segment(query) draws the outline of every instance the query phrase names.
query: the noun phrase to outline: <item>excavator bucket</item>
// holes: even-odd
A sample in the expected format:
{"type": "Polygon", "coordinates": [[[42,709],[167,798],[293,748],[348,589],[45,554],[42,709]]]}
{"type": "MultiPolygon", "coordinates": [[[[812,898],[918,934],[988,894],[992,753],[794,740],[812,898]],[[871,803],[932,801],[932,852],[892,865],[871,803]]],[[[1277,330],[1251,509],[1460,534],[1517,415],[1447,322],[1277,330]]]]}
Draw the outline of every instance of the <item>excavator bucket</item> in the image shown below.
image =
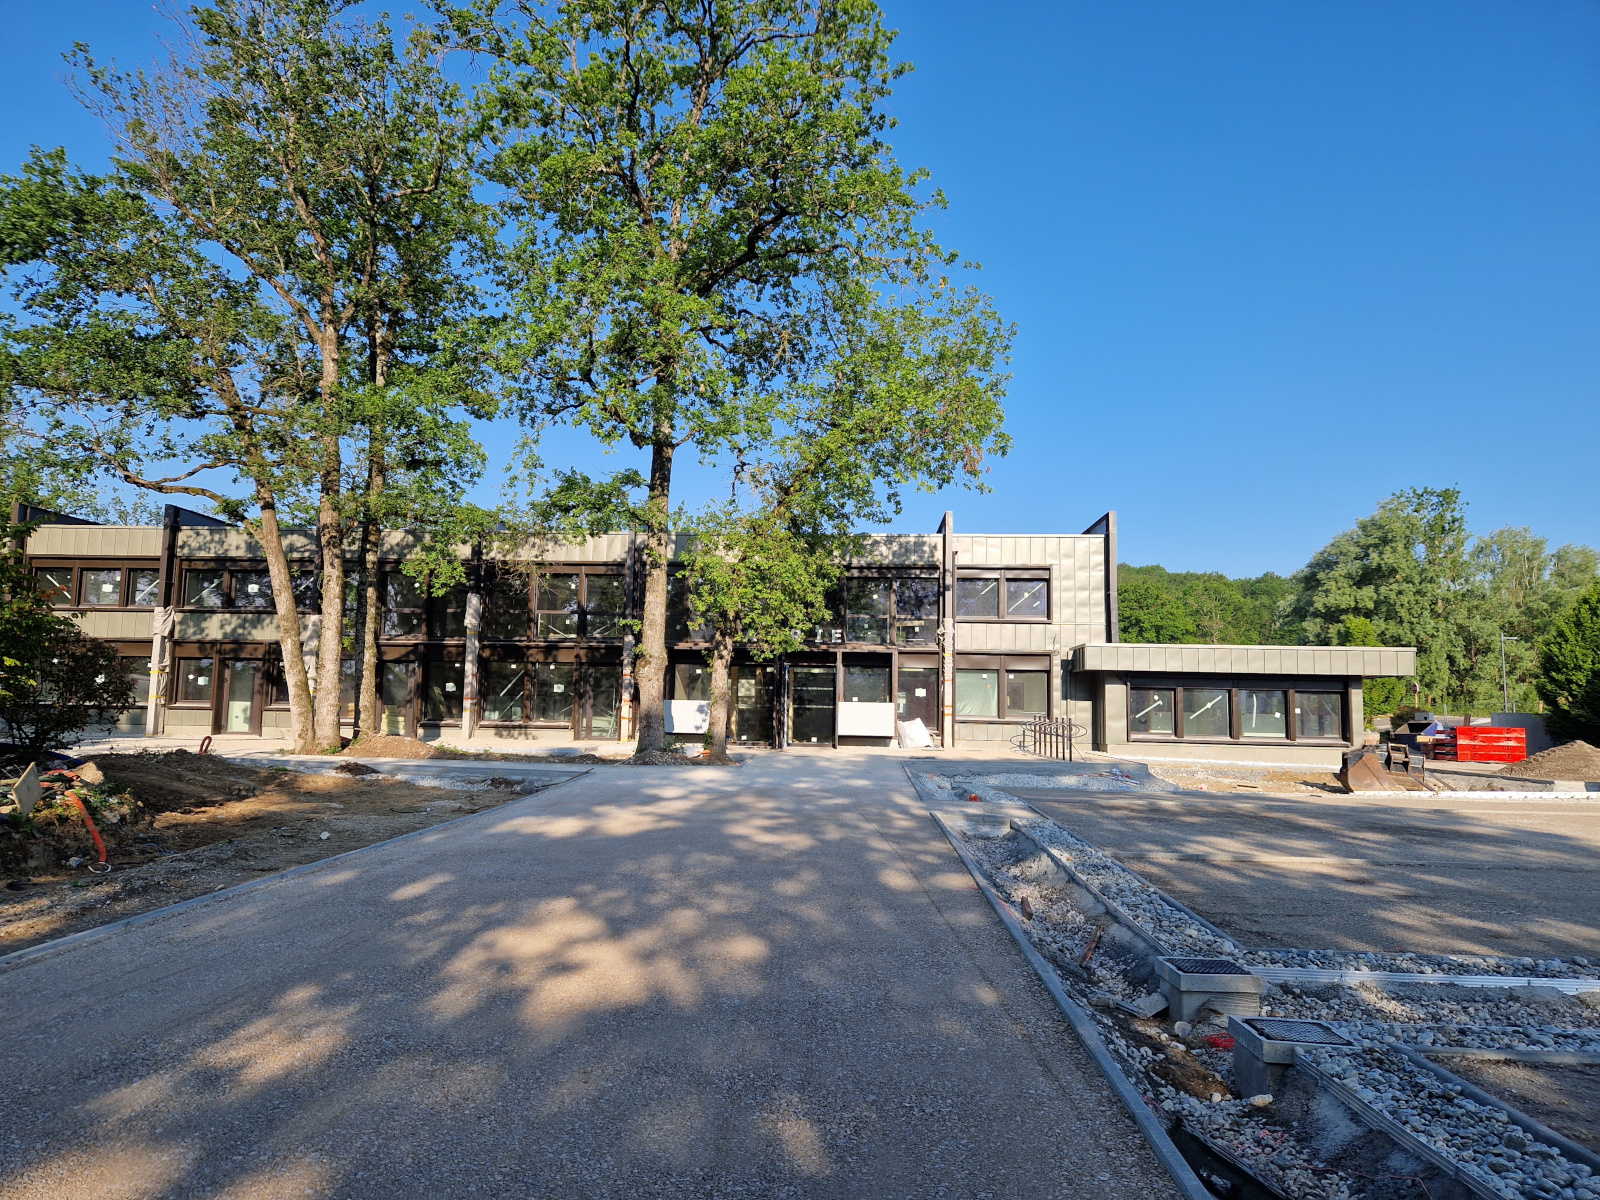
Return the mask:
{"type": "Polygon", "coordinates": [[[1339,778],[1349,792],[1429,791],[1424,779],[1424,764],[1420,756],[1413,756],[1408,746],[1386,745],[1362,747],[1345,752],[1339,778]]]}

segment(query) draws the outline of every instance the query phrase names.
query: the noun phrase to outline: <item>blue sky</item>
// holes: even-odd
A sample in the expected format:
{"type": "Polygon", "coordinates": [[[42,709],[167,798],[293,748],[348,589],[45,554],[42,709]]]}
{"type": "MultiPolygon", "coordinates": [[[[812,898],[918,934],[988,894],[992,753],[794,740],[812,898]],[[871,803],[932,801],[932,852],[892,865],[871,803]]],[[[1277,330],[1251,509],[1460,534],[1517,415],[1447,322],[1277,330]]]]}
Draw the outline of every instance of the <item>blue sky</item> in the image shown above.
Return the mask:
{"type": "MultiPolygon", "coordinates": [[[[892,100],[898,158],[930,169],[951,203],[935,224],[942,240],[985,265],[979,281],[1019,330],[1008,411],[1015,449],[990,472],[993,493],[913,497],[897,529],[932,530],[947,506],[966,532],[1076,532],[1109,507],[1119,511],[1124,560],[1238,574],[1292,570],[1391,491],[1408,486],[1461,486],[1475,530],[1526,524],[1555,542],[1600,542],[1600,403],[1600,6],[1587,0],[1442,0],[1195,3],[1191,0],[987,5],[921,0],[886,5],[900,55],[917,65],[892,100]]],[[[55,4],[6,2],[0,170],[13,170],[32,144],[63,144],[85,165],[103,160],[105,136],[59,82],[60,52],[78,38],[126,63],[151,57],[161,20],[146,0],[84,0],[55,4]]],[[[572,436],[546,441],[548,461],[612,466],[572,436]]],[[[722,489],[720,480],[685,463],[678,494],[688,502],[722,489]]]]}

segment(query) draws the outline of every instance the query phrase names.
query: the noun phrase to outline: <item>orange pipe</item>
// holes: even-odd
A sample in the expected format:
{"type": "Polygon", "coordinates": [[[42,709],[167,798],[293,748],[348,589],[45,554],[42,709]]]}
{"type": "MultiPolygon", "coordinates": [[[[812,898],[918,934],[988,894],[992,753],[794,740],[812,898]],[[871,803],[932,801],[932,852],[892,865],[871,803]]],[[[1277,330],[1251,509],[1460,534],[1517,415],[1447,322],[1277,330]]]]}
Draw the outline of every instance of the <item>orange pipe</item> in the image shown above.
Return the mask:
{"type": "Polygon", "coordinates": [[[82,814],[99,854],[99,864],[107,864],[107,852],[101,836],[91,817],[87,806],[75,790],[70,790],[65,794],[76,803],[82,814]]]}

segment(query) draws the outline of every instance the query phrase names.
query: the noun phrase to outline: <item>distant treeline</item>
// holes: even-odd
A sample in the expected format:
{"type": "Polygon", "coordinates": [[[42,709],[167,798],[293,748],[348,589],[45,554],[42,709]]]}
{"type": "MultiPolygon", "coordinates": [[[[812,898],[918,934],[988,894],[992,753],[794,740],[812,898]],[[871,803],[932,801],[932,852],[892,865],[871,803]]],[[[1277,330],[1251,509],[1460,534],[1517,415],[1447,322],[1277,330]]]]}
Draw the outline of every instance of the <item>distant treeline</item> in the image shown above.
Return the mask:
{"type": "Polygon", "coordinates": [[[1507,684],[1515,710],[1536,712],[1540,649],[1583,592],[1595,584],[1600,558],[1591,547],[1568,544],[1552,550],[1531,529],[1507,527],[1476,537],[1467,530],[1463,503],[1456,489],[1412,489],[1385,499],[1373,514],[1333,539],[1290,578],[1271,573],[1251,578],[1230,578],[1220,573],[1170,572],[1159,566],[1119,565],[1119,628],[1124,642],[1416,646],[1419,670],[1413,681],[1371,681],[1368,711],[1390,711],[1410,701],[1414,682],[1416,706],[1451,712],[1488,713],[1502,708],[1501,657],[1503,633],[1507,684]]]}

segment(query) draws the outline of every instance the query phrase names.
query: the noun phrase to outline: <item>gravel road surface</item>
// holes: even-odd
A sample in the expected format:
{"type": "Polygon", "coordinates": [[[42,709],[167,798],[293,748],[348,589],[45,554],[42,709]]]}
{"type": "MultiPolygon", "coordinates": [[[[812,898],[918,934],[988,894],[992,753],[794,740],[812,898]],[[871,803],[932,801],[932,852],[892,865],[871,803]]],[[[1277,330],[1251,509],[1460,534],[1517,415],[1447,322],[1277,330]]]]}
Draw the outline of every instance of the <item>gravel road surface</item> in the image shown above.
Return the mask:
{"type": "Polygon", "coordinates": [[[1166,1197],[1175,1191],[907,784],[897,757],[793,752],[759,756],[741,769],[604,767],[551,791],[172,915],[0,969],[6,1120],[0,1127],[0,1191],[8,1200],[146,1197],[1166,1197]]]}

